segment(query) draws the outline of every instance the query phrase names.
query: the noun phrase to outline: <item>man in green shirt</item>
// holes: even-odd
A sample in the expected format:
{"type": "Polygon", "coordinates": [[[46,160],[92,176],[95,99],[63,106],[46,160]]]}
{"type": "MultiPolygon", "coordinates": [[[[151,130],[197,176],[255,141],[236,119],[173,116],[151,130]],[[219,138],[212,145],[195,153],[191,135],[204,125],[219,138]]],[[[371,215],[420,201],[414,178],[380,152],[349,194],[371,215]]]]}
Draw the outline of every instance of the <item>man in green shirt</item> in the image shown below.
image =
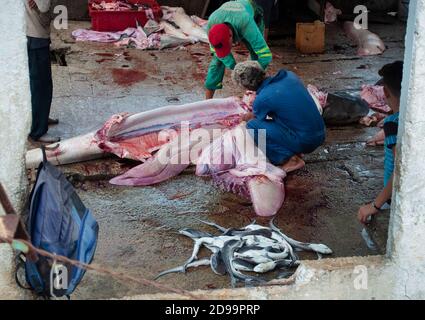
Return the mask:
{"type": "Polygon", "coordinates": [[[233,70],[236,64],[235,59],[231,52],[233,43],[243,42],[249,50],[252,60],[257,60],[262,67],[266,70],[272,59],[272,54],[263,36],[264,29],[264,25],[261,8],[257,6],[253,0],[236,0],[225,3],[210,16],[208,23],[208,32],[212,57],[205,83],[207,100],[213,98],[215,91],[223,87],[222,83],[226,68],[233,70]]]}

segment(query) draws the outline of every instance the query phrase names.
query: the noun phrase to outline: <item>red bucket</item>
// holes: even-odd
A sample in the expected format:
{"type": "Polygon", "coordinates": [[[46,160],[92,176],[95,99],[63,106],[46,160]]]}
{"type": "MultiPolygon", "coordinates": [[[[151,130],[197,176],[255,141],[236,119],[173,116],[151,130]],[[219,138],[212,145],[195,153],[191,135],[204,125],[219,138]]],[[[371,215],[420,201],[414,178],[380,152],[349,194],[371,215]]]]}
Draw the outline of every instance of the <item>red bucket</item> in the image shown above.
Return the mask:
{"type": "Polygon", "coordinates": [[[119,11],[97,10],[92,7],[93,2],[98,4],[104,1],[108,3],[117,2],[114,0],[91,0],[89,3],[89,12],[92,24],[92,30],[106,32],[111,32],[122,31],[130,27],[136,27],[137,23],[143,27],[151,17],[148,9],[152,9],[153,18],[158,22],[162,16],[162,11],[160,5],[154,0],[126,0],[127,3],[135,5],[142,5],[146,6],[146,9],[123,11],[119,11]]]}

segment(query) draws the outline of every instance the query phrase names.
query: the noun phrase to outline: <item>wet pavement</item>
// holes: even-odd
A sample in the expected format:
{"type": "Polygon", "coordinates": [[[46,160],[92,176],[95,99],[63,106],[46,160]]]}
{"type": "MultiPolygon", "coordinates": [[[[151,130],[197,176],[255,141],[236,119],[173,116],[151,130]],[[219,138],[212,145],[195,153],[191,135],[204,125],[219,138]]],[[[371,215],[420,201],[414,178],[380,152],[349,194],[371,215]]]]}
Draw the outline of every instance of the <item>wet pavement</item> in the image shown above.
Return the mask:
{"type": "MultiPolygon", "coordinates": [[[[85,204],[93,211],[100,225],[99,244],[94,263],[134,276],[151,279],[160,271],[180,265],[190,256],[192,245],[190,240],[177,234],[179,229],[186,227],[214,231],[195,220],[199,218],[212,221],[227,227],[241,227],[256,218],[249,203],[231,194],[222,192],[213,187],[211,181],[196,177],[191,168],[172,180],[152,187],[138,188],[115,187],[108,184],[107,179],[127,169],[129,164],[112,159],[62,167],[72,180],[85,204]]],[[[181,49],[160,51],[144,51],[116,48],[113,44],[75,43],[68,31],[62,31],[53,37],[53,47],[65,52],[66,66],[53,65],[55,86],[52,116],[61,119],[60,125],[52,128],[51,133],[68,138],[98,129],[111,115],[121,112],[139,112],[171,104],[180,104],[204,99],[203,80],[209,61],[208,46],[198,44],[181,49]]],[[[382,213],[368,230],[378,247],[376,251],[368,249],[361,235],[362,228],[355,218],[360,205],[372,200],[382,186],[383,174],[383,147],[366,147],[365,141],[376,133],[379,129],[355,126],[329,128],[326,143],[314,153],[306,157],[307,167],[288,176],[286,182],[286,202],[277,217],[277,224],[284,232],[298,240],[325,243],[335,251],[333,257],[359,256],[385,253],[389,213],[382,213]]],[[[357,57],[355,48],[336,25],[327,28],[327,53],[320,55],[301,55],[294,50],[294,39],[272,41],[272,51],[276,55],[269,72],[285,68],[296,72],[304,81],[330,91],[359,91],[362,84],[372,84],[379,80],[377,72],[383,64],[404,58],[404,25],[372,25],[371,30],[381,35],[388,48],[384,55],[377,57],[357,57]]],[[[89,271],[73,297],[76,299],[117,298],[138,294],[157,292],[157,289],[123,282],[89,271]]],[[[209,289],[229,287],[229,278],[215,275],[209,268],[203,267],[185,274],[175,274],[162,278],[159,282],[181,289],[209,289]]],[[[219,97],[243,94],[231,82],[228,73],[219,97]]],[[[90,25],[84,22],[70,22],[70,30],[90,25]]],[[[249,56],[242,50],[236,56],[238,60],[245,60],[249,56]]],[[[268,224],[268,219],[257,219],[257,223],[268,224]]],[[[304,255],[304,259],[317,259],[315,255],[304,255]]]]}

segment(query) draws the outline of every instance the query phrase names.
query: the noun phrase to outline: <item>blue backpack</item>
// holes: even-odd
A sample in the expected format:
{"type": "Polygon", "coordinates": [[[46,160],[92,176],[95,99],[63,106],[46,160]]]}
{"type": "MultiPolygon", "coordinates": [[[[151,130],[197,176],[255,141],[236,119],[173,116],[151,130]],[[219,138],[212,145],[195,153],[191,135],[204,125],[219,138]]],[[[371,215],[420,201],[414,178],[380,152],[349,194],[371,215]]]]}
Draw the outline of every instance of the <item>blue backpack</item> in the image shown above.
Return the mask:
{"type": "MultiPolygon", "coordinates": [[[[39,167],[36,182],[30,196],[27,227],[31,242],[35,247],[46,251],[88,264],[92,262],[96,250],[99,227],[91,212],[84,205],[73,187],[60,170],[48,162],[43,148],[43,161],[39,167]]],[[[26,280],[30,287],[39,295],[47,297],[69,297],[74,291],[82,279],[85,273],[84,269],[72,265],[55,263],[50,259],[38,255],[38,261],[25,260],[25,272],[26,280]]]]}

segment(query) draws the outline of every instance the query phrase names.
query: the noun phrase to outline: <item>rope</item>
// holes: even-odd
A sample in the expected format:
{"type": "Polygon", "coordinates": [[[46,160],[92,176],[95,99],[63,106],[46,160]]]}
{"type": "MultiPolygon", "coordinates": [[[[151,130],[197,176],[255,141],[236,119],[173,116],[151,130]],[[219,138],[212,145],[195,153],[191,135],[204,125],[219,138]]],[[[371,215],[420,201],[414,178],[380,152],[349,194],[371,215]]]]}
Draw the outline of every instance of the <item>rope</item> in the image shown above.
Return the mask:
{"type": "Polygon", "coordinates": [[[119,279],[125,281],[131,281],[144,286],[149,286],[154,287],[160,290],[169,292],[173,292],[177,294],[183,295],[195,300],[201,300],[201,297],[193,294],[188,291],[182,289],[178,289],[165,285],[158,283],[154,281],[125,274],[121,272],[116,272],[106,268],[92,264],[86,264],[79,261],[70,259],[64,256],[56,255],[41,249],[36,248],[29,242],[24,240],[7,238],[0,237],[0,242],[4,242],[9,244],[12,246],[13,242],[19,242],[24,244],[28,247],[30,251],[34,252],[44,257],[80,268],[97,272],[103,274],[108,275],[116,279],[119,279]]]}

